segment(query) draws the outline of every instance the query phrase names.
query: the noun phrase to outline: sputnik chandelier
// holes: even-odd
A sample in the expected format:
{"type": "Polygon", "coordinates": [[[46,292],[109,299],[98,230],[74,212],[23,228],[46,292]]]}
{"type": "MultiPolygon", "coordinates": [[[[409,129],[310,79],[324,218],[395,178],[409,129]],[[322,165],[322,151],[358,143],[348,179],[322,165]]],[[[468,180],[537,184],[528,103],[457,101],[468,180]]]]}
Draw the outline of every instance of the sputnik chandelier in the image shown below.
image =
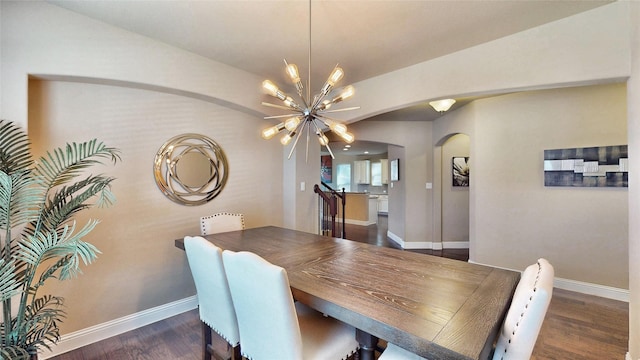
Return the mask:
{"type": "Polygon", "coordinates": [[[271,80],[265,80],[262,84],[264,90],[270,95],[282,101],[284,105],[262,102],[262,105],[292,111],[292,113],[280,115],[263,117],[266,119],[286,119],[278,124],[267,128],[262,131],[262,138],[269,139],[284,130],[285,131],[279,142],[284,146],[288,145],[295,136],[295,140],[287,158],[290,159],[302,135],[306,131],[306,160],[308,161],[309,142],[311,137],[317,137],[321,146],[325,146],[332,158],[335,158],[329,146],[329,140],[324,133],[328,128],[347,143],[351,143],[355,140],[354,135],[348,132],[346,125],[327,116],[328,113],[359,109],[359,107],[336,109],[329,109],[335,104],[352,97],[354,93],[354,87],[350,85],[343,88],[337,95],[332,97],[331,92],[344,75],[344,70],[336,65],[320,91],[312,97],[310,93],[311,81],[311,1],[309,2],[309,76],[306,91],[303,85],[296,64],[290,64],[285,60],[285,71],[295,86],[299,99],[297,103],[292,97],[282,91],[271,80]]]}

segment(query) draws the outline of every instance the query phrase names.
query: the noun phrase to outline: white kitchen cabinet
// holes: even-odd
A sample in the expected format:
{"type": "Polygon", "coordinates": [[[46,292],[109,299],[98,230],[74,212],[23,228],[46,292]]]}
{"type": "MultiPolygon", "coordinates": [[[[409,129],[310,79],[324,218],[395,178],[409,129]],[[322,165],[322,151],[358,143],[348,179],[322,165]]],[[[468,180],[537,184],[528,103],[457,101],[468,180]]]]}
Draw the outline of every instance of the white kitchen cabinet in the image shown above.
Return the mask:
{"type": "Polygon", "coordinates": [[[389,172],[388,159],[380,159],[381,167],[381,183],[384,184],[388,184],[389,182],[389,172]]]}
{"type": "Polygon", "coordinates": [[[378,198],[378,212],[381,213],[388,213],[388,195],[379,195],[378,198]]]}
{"type": "Polygon", "coordinates": [[[357,184],[370,184],[370,160],[360,160],[358,161],[354,161],[354,182],[357,184]]]}

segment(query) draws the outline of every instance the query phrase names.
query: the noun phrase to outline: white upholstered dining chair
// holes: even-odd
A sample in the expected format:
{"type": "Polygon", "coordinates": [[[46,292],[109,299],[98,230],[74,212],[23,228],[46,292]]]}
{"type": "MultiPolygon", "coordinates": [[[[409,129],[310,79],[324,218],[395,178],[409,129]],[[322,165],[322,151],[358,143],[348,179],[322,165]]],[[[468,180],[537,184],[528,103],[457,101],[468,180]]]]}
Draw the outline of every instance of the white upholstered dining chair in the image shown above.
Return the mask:
{"type": "MultiPolygon", "coordinates": [[[[545,259],[541,258],[536,263],[529,266],[525,269],[517,286],[510,306],[501,329],[494,351],[493,360],[528,360],[532,353],[552,296],[554,277],[554,270],[551,264],[545,259]]],[[[389,343],[378,360],[425,360],[425,359],[396,345],[389,343]]]]}
{"type": "Polygon", "coordinates": [[[552,296],[554,277],[554,270],[551,264],[545,259],[541,258],[536,263],[527,267],[522,275],[500,333],[496,346],[493,360],[510,360],[529,359],[532,353],[552,296]]]}
{"type": "MultiPolygon", "coordinates": [[[[214,349],[212,342],[212,330],[222,337],[234,349],[228,354],[224,354],[224,358],[240,359],[240,351],[239,346],[240,338],[237,320],[224,268],[221,249],[203,238],[198,236],[194,237],[186,236],[184,240],[184,246],[196,288],[199,311],[203,332],[203,360],[209,360],[213,355],[216,359],[221,358],[214,349]]],[[[229,353],[229,346],[226,352],[229,353]]]]}
{"type": "Polygon", "coordinates": [[[218,233],[241,230],[245,229],[244,218],[244,214],[238,213],[221,212],[208,216],[200,217],[200,223],[201,235],[204,235],[218,233]]]}
{"type": "Polygon", "coordinates": [[[304,360],[313,360],[345,359],[357,351],[359,345],[355,338],[355,328],[328,317],[298,302],[294,303],[286,270],[270,263],[256,254],[248,252],[233,252],[225,250],[222,254],[239,325],[242,355],[252,360],[304,360]]]}

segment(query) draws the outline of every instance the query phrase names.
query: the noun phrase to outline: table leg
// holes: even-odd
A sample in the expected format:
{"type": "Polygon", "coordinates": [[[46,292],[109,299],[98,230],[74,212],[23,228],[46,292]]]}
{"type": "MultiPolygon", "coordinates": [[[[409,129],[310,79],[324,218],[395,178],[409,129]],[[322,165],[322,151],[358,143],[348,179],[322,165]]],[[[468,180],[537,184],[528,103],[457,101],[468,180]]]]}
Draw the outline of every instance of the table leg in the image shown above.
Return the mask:
{"type": "Polygon", "coordinates": [[[378,338],[370,334],[359,329],[356,329],[356,339],[360,345],[360,360],[375,360],[375,351],[377,347],[378,338]]]}

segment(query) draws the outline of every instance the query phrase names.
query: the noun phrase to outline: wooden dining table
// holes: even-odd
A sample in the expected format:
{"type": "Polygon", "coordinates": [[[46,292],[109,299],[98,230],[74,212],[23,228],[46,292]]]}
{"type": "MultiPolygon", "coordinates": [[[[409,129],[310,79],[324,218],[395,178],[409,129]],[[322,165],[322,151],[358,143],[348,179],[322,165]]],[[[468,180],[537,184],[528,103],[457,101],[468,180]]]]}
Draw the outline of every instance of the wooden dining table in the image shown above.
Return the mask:
{"type": "MultiPolygon", "coordinates": [[[[270,262],[286,269],[294,298],[328,315],[356,327],[356,337],[361,345],[361,360],[373,359],[378,339],[383,339],[431,360],[444,359],[488,359],[519,279],[521,273],[456,260],[314,234],[271,226],[203,236],[223,250],[254,252],[270,262]]],[[[177,239],[174,246],[184,249],[183,239],[177,239]]]]}

